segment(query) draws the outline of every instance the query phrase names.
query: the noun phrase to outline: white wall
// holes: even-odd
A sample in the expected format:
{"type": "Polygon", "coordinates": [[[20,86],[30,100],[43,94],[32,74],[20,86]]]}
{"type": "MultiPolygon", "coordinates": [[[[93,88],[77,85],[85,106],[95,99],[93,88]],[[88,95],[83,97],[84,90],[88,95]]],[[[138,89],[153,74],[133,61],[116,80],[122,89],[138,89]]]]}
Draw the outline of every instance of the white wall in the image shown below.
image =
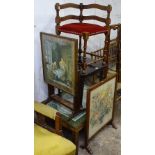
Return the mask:
{"type": "MultiPolygon", "coordinates": [[[[40,32],[56,33],[55,32],[55,3],[61,3],[59,4],[71,2],[74,3],[83,3],[85,4],[96,3],[104,5],[112,4],[112,12],[111,14],[112,24],[116,24],[121,22],[121,11],[120,13],[121,7],[121,0],[72,0],[35,0],[34,17],[34,24],[35,22],[34,29],[34,99],[40,101],[46,99],[47,95],[47,86],[44,81],[43,79],[42,62],[41,56],[40,39],[40,32]]],[[[96,37],[91,37],[89,41],[88,48],[88,50],[99,49],[97,48],[103,47],[103,35],[99,35],[96,37]]],[[[95,13],[99,15],[100,15],[100,10],[96,10],[92,9],[91,12],[84,12],[87,14],[91,14],[95,13]]],[[[78,12],[72,11],[72,9],[68,10],[74,14],[78,14],[78,12]]],[[[61,15],[65,15],[67,13],[63,11],[62,10],[61,15]]],[[[112,37],[114,37],[115,33],[114,34],[113,32],[112,37]]],[[[68,36],[72,37],[76,36],[70,35],[68,36]]],[[[65,34],[61,34],[65,36],[67,35],[65,34]]]]}

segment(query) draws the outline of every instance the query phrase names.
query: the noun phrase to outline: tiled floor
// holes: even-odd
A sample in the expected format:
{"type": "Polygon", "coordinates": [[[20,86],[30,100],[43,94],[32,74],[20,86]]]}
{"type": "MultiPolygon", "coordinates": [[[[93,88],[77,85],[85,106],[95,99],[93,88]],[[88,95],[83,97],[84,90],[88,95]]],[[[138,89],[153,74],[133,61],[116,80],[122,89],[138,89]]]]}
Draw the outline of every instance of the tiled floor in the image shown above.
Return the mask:
{"type": "MultiPolygon", "coordinates": [[[[117,129],[112,128],[112,126],[107,126],[102,130],[90,141],[89,145],[92,151],[93,151],[93,155],[121,155],[121,103],[119,102],[117,103],[116,104],[116,109],[115,114],[114,121],[117,127],[117,129]]],[[[81,149],[79,146],[79,151],[78,155],[89,155],[87,151],[85,149],[81,149]]],[[[80,142],[78,143],[82,144],[84,140],[84,138],[82,134],[80,137],[80,142]]]]}

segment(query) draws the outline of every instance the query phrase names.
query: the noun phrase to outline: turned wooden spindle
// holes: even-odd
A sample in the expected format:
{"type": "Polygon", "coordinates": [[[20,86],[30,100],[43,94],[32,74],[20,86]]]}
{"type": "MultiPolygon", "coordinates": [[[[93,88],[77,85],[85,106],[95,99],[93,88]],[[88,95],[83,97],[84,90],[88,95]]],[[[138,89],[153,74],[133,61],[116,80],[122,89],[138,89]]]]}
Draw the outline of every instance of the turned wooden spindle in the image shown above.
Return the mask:
{"type": "MultiPolygon", "coordinates": [[[[79,54],[79,67],[81,65],[82,61],[81,57],[82,51],[82,38],[83,37],[79,36],[79,52],[78,50],[79,54]]],[[[82,23],[83,19],[83,3],[79,3],[81,4],[79,5],[80,11],[79,22],[82,23]]]]}
{"type": "Polygon", "coordinates": [[[83,3],[80,3],[79,8],[80,6],[80,13],[79,20],[81,24],[83,20],[83,3]]]}
{"type": "Polygon", "coordinates": [[[103,62],[104,60],[103,64],[104,62],[106,66],[105,69],[105,78],[107,75],[108,70],[109,58],[109,52],[110,38],[110,22],[111,24],[110,14],[112,10],[112,6],[110,5],[108,5],[107,13],[107,17],[106,22],[107,32],[105,34],[105,42],[104,51],[104,55],[103,55],[104,57],[103,62]]]}
{"type": "Polygon", "coordinates": [[[58,28],[60,25],[60,21],[61,23],[59,14],[60,8],[60,4],[58,3],[55,4],[56,16],[55,20],[56,24],[56,28],[55,28],[57,36],[58,34],[59,36],[61,32],[57,30],[59,29],[58,28]]]}
{"type": "Polygon", "coordinates": [[[117,59],[116,70],[118,74],[117,73],[118,77],[117,78],[118,82],[121,82],[121,70],[120,72],[121,68],[121,26],[119,23],[117,33],[117,59]]]}
{"type": "Polygon", "coordinates": [[[108,31],[105,35],[105,40],[104,53],[103,58],[104,56],[103,62],[104,64],[102,65],[106,65],[105,70],[105,76],[107,76],[108,69],[109,59],[108,60],[109,56],[109,44],[110,40],[109,33],[108,31]]]}
{"type": "Polygon", "coordinates": [[[78,59],[79,65],[80,66],[82,62],[81,53],[82,55],[82,46],[81,48],[82,44],[82,38],[83,37],[79,36],[79,51],[78,49],[79,57],[78,59]]]}
{"type": "Polygon", "coordinates": [[[82,61],[83,64],[82,65],[83,73],[86,73],[87,64],[86,61],[86,56],[87,44],[89,37],[89,33],[85,32],[86,33],[83,33],[84,47],[83,45],[83,63],[82,61]]]}

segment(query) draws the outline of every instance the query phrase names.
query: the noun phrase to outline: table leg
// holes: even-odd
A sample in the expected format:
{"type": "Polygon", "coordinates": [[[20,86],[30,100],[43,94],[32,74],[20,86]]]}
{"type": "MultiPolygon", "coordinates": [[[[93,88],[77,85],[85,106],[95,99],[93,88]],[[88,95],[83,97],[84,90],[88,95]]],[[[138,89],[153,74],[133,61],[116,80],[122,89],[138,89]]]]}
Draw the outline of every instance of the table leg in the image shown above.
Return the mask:
{"type": "Polygon", "coordinates": [[[79,139],[79,132],[77,131],[72,131],[73,141],[76,146],[76,155],[78,155],[78,151],[79,139]]]}

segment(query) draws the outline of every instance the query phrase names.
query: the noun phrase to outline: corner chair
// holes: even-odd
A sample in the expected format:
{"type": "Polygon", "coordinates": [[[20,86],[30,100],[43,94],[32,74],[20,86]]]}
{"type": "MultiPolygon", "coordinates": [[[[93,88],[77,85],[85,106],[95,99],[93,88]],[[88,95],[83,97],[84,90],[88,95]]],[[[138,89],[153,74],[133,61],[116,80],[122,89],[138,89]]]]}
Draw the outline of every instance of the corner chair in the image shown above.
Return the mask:
{"type": "Polygon", "coordinates": [[[110,13],[112,9],[111,5],[105,6],[97,4],[91,4],[85,5],[82,3],[78,4],[70,3],[62,4],[56,3],[55,7],[56,11],[56,16],[55,20],[56,24],[56,34],[59,35],[63,32],[63,33],[74,34],[79,36],[79,43],[78,56],[79,70],[81,70],[81,74],[84,76],[88,75],[93,74],[99,69],[103,71],[103,78],[106,78],[108,70],[108,57],[109,53],[110,33],[110,28],[109,26],[111,22],[110,15],[110,13]],[[93,36],[98,34],[104,34],[105,36],[104,48],[98,50],[94,52],[88,52],[87,49],[87,43],[90,36],[93,36]],[[84,16],[82,11],[86,9],[98,9],[103,11],[107,13],[107,16],[104,18],[94,15],[86,16],[84,16]],[[80,15],[79,16],[75,15],[69,15],[62,17],[60,17],[60,12],[62,9],[66,9],[69,8],[79,9],[80,13],[80,15]],[[103,23],[104,25],[102,26],[95,24],[83,22],[84,21],[88,21],[91,20],[95,20],[103,23]],[[79,23],[76,23],[62,24],[62,22],[66,21],[72,19],[79,21],[79,23]],[[84,42],[83,49],[82,48],[82,38],[84,42]]]}

